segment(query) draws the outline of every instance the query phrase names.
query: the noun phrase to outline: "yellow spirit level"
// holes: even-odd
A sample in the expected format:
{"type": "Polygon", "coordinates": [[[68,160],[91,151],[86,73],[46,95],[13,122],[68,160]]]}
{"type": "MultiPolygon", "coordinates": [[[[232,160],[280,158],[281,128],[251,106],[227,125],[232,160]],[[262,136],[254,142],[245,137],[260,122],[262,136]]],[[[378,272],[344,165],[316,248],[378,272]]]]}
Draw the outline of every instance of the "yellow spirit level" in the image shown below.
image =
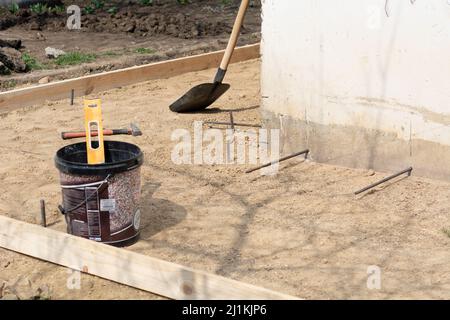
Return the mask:
{"type": "Polygon", "coordinates": [[[104,142],[103,135],[102,117],[101,106],[101,99],[96,99],[94,100],[84,100],[85,123],[86,137],[86,144],[87,156],[88,164],[101,164],[105,162],[104,142]],[[92,136],[91,132],[95,131],[98,132],[98,136],[92,136]]]}

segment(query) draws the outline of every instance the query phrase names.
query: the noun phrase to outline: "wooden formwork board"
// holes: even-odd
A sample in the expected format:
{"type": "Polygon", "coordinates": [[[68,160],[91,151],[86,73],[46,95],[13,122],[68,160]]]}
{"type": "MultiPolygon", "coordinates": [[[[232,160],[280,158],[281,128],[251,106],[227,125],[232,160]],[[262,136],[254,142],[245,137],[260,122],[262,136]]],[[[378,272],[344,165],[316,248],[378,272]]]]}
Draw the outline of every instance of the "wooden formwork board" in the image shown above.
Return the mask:
{"type": "Polygon", "coordinates": [[[295,297],[205,272],[196,270],[180,265],[133,252],[129,250],[114,247],[32,224],[27,223],[0,215],[0,247],[70,268],[173,299],[244,300],[286,300],[297,299],[295,297]]]}
{"type": "MultiPolygon", "coordinates": [[[[82,96],[140,82],[157,79],[171,77],[185,73],[203,70],[215,67],[218,67],[224,53],[224,50],[165,61],[138,66],[76,78],[35,86],[19,89],[12,90],[0,93],[0,112],[6,112],[21,107],[39,104],[49,100],[57,100],[69,98],[73,89],[74,91],[74,97],[82,96]]],[[[260,54],[260,44],[254,44],[236,48],[231,61],[233,63],[259,58],[260,54]]]]}

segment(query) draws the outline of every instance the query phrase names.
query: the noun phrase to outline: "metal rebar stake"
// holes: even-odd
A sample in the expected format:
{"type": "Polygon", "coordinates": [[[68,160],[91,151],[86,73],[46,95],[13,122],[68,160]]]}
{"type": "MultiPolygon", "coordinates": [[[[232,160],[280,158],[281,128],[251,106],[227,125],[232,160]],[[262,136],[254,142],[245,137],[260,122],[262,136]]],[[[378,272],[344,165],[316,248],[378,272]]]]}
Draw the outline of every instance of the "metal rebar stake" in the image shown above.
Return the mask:
{"type": "Polygon", "coordinates": [[[279,159],[252,169],[245,171],[245,173],[250,173],[266,167],[268,167],[280,162],[285,161],[287,160],[303,154],[305,155],[305,159],[306,159],[309,153],[309,149],[308,149],[301,151],[279,159]]]}
{"type": "Polygon", "coordinates": [[[235,131],[235,127],[233,115],[232,111],[230,111],[230,119],[231,129],[233,130],[233,134],[235,131]]]}
{"type": "MultiPolygon", "coordinates": [[[[211,125],[224,125],[231,126],[231,123],[227,122],[208,121],[205,121],[204,124],[211,125]]],[[[261,125],[246,124],[242,123],[233,123],[235,127],[248,127],[261,128],[261,125]]]]}
{"type": "Polygon", "coordinates": [[[366,187],[355,192],[354,194],[357,195],[364,192],[369,190],[377,186],[395,178],[403,174],[408,173],[408,176],[410,176],[412,172],[413,168],[411,167],[408,168],[397,173],[387,177],[381,180],[366,187]]]}
{"type": "Polygon", "coordinates": [[[45,227],[47,226],[46,219],[46,215],[45,202],[42,198],[40,201],[41,220],[41,224],[44,228],[45,227]]]}
{"type": "Polygon", "coordinates": [[[70,105],[74,105],[74,89],[72,89],[71,92],[71,101],[70,105]]]}

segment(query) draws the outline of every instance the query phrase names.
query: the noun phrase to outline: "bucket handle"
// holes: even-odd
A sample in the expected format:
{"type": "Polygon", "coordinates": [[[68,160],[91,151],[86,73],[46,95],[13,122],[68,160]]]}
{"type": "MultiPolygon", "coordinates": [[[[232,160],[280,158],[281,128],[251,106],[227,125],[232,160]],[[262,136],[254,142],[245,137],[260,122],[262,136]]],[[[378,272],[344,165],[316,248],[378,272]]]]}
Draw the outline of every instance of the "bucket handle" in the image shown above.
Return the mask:
{"type": "Polygon", "coordinates": [[[64,186],[61,187],[68,189],[74,189],[87,186],[94,185],[100,183],[96,190],[89,197],[85,198],[82,202],[75,206],[69,209],[64,209],[63,205],[58,205],[58,209],[60,210],[61,214],[65,215],[67,212],[71,212],[79,208],[84,205],[88,201],[93,198],[104,184],[108,182],[108,180],[112,175],[113,174],[108,174],[106,178],[102,181],[101,181],[94,183],[82,185],[64,186]]]}

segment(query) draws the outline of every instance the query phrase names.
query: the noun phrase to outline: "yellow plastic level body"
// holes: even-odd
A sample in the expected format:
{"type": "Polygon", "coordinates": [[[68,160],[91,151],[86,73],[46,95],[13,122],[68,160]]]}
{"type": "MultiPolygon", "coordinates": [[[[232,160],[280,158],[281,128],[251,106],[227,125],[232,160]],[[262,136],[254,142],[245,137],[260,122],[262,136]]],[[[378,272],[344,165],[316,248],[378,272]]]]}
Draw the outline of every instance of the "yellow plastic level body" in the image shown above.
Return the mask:
{"type": "Polygon", "coordinates": [[[93,100],[84,100],[85,125],[86,135],[86,142],[87,156],[88,164],[100,164],[105,163],[105,153],[104,149],[103,128],[102,121],[101,102],[100,98],[93,100]],[[98,136],[94,137],[90,136],[92,131],[98,131],[98,136]]]}

